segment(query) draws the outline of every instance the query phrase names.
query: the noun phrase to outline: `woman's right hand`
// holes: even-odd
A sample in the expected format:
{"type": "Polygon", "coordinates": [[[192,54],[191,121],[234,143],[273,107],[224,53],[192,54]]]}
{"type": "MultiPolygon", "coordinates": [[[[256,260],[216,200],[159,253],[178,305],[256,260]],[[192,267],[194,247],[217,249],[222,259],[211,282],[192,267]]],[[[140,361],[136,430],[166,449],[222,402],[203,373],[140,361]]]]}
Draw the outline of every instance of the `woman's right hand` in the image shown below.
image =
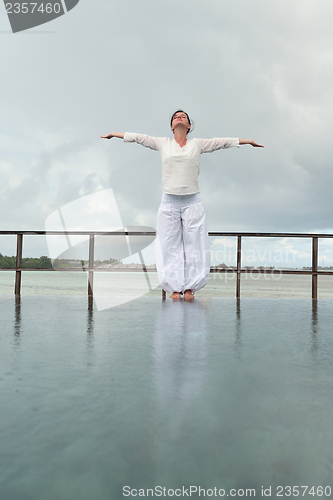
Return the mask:
{"type": "Polygon", "coordinates": [[[100,136],[101,138],[110,139],[114,137],[122,139],[124,139],[124,135],[126,135],[123,133],[112,132],[106,135],[102,135],[100,136]]]}
{"type": "Polygon", "coordinates": [[[110,139],[114,137],[113,133],[112,132],[106,135],[102,135],[100,136],[101,138],[110,139]]]}

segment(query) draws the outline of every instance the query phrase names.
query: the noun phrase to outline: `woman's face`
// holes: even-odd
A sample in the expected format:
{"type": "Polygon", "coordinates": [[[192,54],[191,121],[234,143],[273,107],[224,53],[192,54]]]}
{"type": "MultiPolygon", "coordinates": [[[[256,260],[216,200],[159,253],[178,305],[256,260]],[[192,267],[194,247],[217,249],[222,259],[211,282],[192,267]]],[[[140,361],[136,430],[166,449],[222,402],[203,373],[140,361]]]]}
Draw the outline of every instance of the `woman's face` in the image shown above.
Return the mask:
{"type": "Polygon", "coordinates": [[[172,123],[171,128],[174,133],[175,126],[176,127],[179,123],[182,127],[186,127],[187,130],[191,129],[190,128],[190,124],[187,116],[184,112],[178,111],[180,112],[176,112],[172,119],[172,123]]]}

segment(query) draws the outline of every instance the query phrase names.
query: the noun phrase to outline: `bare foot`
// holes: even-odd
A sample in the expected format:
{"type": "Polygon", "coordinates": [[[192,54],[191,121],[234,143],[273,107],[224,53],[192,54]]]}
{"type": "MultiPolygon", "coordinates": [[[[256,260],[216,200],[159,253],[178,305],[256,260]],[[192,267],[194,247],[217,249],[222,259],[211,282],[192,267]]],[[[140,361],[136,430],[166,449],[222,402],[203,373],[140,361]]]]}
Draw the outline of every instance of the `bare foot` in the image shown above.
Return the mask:
{"type": "Polygon", "coordinates": [[[170,294],[170,298],[178,300],[181,299],[181,294],[178,292],[173,292],[171,296],[170,294]]]}
{"type": "Polygon", "coordinates": [[[191,290],[186,290],[184,294],[184,299],[188,301],[190,301],[194,299],[194,295],[192,294],[191,290]]]}

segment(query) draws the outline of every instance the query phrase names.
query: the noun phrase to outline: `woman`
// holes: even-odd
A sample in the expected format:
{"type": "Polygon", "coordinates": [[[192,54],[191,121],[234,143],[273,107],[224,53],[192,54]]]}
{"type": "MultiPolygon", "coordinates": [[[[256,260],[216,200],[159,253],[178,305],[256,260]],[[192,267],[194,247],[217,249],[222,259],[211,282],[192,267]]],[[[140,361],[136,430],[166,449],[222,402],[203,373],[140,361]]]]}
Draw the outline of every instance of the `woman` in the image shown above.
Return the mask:
{"type": "Polygon", "coordinates": [[[163,137],[158,138],[140,134],[112,132],[100,137],[110,139],[114,137],[124,139],[125,142],[136,142],[146,147],[160,152],[162,160],[162,173],[163,195],[157,218],[156,263],[160,283],[163,289],[171,293],[170,298],[175,299],[180,299],[183,293],[185,300],[192,300],[195,292],[207,284],[210,267],[210,257],[209,242],[204,210],[200,197],[198,179],[200,168],[200,154],[236,146],[247,144],[257,147],[264,147],[249,139],[224,138],[202,139],[186,139],[192,125],[189,115],[182,110],[177,110],[171,117],[171,129],[174,135],[174,139],[163,137]]]}

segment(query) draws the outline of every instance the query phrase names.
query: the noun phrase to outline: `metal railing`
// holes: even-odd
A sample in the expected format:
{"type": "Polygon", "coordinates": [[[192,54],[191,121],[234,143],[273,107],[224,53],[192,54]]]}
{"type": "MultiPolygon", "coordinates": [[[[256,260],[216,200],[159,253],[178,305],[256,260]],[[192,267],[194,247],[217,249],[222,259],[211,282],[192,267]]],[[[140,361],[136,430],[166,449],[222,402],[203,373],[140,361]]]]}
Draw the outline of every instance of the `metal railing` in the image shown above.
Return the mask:
{"type": "MultiPolygon", "coordinates": [[[[239,299],[241,295],[241,274],[251,273],[268,274],[287,274],[308,275],[312,275],[312,299],[317,300],[318,280],[318,239],[333,238],[333,234],[286,233],[266,233],[244,232],[208,232],[209,236],[216,237],[233,237],[237,238],[236,260],[237,264],[235,269],[221,268],[211,268],[211,273],[232,273],[236,274],[236,298],[239,299]],[[280,237],[312,239],[312,270],[280,269],[243,269],[241,263],[241,255],[242,239],[243,237],[259,238],[280,237]]],[[[22,261],[23,239],[23,235],[67,235],[85,235],[89,236],[89,265],[83,270],[88,271],[88,296],[93,297],[93,278],[94,272],[101,271],[106,272],[107,268],[97,269],[94,266],[94,244],[95,236],[156,236],[156,232],[121,231],[109,232],[95,231],[97,232],[81,231],[0,231],[0,235],[17,235],[16,267],[7,270],[16,270],[14,295],[19,297],[21,293],[21,271],[48,271],[51,269],[36,269],[22,268],[22,261]]],[[[319,275],[333,275],[333,271],[319,271],[319,275]]],[[[140,251],[139,253],[144,272],[148,273],[140,251]]],[[[61,271],[78,271],[78,268],[66,268],[61,271]]],[[[163,289],[162,294],[163,299],[167,296],[163,289]]]]}

